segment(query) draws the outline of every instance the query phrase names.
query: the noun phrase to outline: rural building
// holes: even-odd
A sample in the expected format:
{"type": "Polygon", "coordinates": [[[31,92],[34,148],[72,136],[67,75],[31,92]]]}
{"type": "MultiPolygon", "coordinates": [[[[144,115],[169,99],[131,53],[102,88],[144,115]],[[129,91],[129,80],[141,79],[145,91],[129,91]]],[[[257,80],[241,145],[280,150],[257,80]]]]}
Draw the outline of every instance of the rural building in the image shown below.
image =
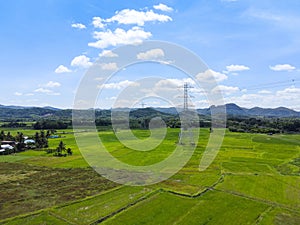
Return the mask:
{"type": "Polygon", "coordinates": [[[1,145],[8,145],[15,146],[16,144],[16,142],[14,141],[3,141],[2,140],[1,145]]]}

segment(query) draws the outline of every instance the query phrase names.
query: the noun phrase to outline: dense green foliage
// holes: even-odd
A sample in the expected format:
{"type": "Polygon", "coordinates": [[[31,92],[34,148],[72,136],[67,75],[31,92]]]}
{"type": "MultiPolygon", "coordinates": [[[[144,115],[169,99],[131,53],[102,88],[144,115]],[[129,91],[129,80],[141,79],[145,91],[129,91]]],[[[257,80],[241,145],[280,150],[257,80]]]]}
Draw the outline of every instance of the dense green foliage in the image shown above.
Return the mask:
{"type": "Polygon", "coordinates": [[[59,120],[43,120],[36,122],[33,126],[34,129],[41,130],[50,130],[63,129],[67,129],[69,124],[71,123],[66,123],[59,120]]]}
{"type": "Polygon", "coordinates": [[[235,117],[229,117],[227,121],[227,127],[228,127],[230,131],[237,132],[241,132],[262,133],[273,133],[271,134],[280,133],[288,133],[295,132],[299,133],[300,131],[300,119],[294,118],[255,118],[235,117]]]}

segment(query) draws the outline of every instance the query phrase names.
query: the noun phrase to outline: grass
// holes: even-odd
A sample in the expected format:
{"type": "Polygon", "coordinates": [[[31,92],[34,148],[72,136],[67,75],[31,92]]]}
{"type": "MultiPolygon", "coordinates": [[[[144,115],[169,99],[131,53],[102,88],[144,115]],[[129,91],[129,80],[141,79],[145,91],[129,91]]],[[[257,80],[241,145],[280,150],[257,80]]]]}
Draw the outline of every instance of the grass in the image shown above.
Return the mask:
{"type": "Polygon", "coordinates": [[[262,225],[274,224],[277,225],[293,225],[300,224],[300,214],[295,213],[279,208],[270,208],[265,215],[263,215],[261,219],[259,224],[262,225]]]}
{"type": "Polygon", "coordinates": [[[126,211],[121,213],[104,223],[105,224],[115,224],[113,225],[122,224],[167,224],[171,224],[175,222],[177,218],[181,215],[183,211],[194,206],[195,202],[194,200],[187,198],[174,196],[168,193],[161,193],[150,198],[138,205],[136,205],[126,211]]]}
{"type": "Polygon", "coordinates": [[[81,169],[77,168],[69,169],[60,169],[32,166],[19,163],[0,163],[0,176],[1,180],[0,185],[0,200],[1,204],[0,211],[0,219],[6,218],[26,213],[82,198],[100,193],[103,191],[117,186],[118,185],[103,178],[91,169],[81,169]]]}
{"type": "Polygon", "coordinates": [[[152,191],[152,189],[141,187],[122,187],[122,188],[111,191],[89,199],[83,201],[79,201],[65,206],[55,208],[53,211],[54,214],[71,222],[76,223],[85,224],[89,224],[96,221],[101,218],[114,212],[115,211],[127,206],[127,205],[136,201],[140,198],[152,191]]]}
{"type": "MultiPolygon", "coordinates": [[[[32,150],[7,156],[0,156],[0,219],[12,218],[4,223],[11,224],[90,224],[102,218],[104,224],[299,224],[300,212],[300,135],[286,135],[280,134],[271,136],[262,134],[236,133],[227,132],[220,150],[214,161],[205,171],[199,172],[198,167],[209,137],[209,129],[202,129],[199,138],[195,151],[191,158],[182,169],[167,180],[148,187],[122,187],[101,177],[91,169],[80,153],[73,134],[69,129],[60,132],[61,137],[56,139],[49,139],[50,148],[55,148],[61,140],[73,150],[74,155],[65,157],[54,157],[42,151],[36,151],[32,150]],[[192,197],[204,191],[205,193],[197,197],[192,197]],[[151,193],[156,190],[162,190],[156,194],[151,193]]],[[[121,143],[111,131],[99,131],[99,136],[105,146],[112,155],[121,161],[135,166],[148,165],[162,161],[169,156],[177,145],[179,129],[168,129],[167,135],[163,142],[155,149],[145,152],[132,150],[121,143]]],[[[146,130],[134,130],[133,133],[144,141],[151,134],[146,130]]],[[[34,130],[24,130],[23,133],[28,136],[35,134],[34,130]]],[[[85,132],[88,141],[89,133],[85,132]]]]}
{"type": "Polygon", "coordinates": [[[224,182],[218,185],[217,188],[218,189],[232,193],[242,194],[242,195],[250,197],[268,201],[279,205],[283,205],[296,210],[300,210],[300,194],[299,190],[300,184],[300,177],[284,176],[278,176],[262,175],[258,176],[252,175],[229,175],[225,177],[224,182]]]}
{"type": "Polygon", "coordinates": [[[19,224],[26,225],[31,225],[35,224],[44,225],[54,225],[52,224],[59,225],[68,225],[69,223],[58,218],[52,215],[48,212],[45,212],[34,215],[27,216],[25,217],[19,218],[5,222],[6,225],[21,225],[19,224]]]}
{"type": "Polygon", "coordinates": [[[169,193],[162,193],[151,198],[138,205],[134,206],[126,212],[123,212],[105,222],[104,224],[174,224],[246,224],[250,221],[254,221],[259,216],[260,212],[266,209],[267,205],[253,201],[237,197],[227,194],[213,191],[206,194],[199,198],[190,198],[173,195],[169,193]]]}

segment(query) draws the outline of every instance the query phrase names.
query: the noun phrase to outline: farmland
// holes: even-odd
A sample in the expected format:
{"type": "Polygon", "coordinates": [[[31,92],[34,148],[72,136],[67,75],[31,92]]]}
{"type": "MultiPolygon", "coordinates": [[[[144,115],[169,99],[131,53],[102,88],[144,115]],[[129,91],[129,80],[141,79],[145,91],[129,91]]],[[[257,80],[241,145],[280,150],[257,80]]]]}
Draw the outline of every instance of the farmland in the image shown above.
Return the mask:
{"type": "MultiPolygon", "coordinates": [[[[49,139],[49,148],[55,148],[61,140],[74,151],[71,156],[63,157],[55,157],[41,150],[30,150],[12,155],[0,156],[0,191],[0,218],[1,224],[134,224],[300,224],[300,135],[294,134],[279,134],[273,135],[231,132],[227,131],[221,148],[216,158],[207,170],[200,172],[198,168],[210,134],[208,129],[201,129],[198,142],[194,154],[186,165],[177,173],[167,180],[154,185],[137,187],[123,186],[107,180],[92,170],[81,155],[76,143],[72,130],[59,130],[60,138],[49,139]]],[[[119,160],[134,165],[149,165],[160,161],[169,156],[178,143],[178,136],[180,129],[168,129],[167,135],[163,142],[154,151],[144,152],[130,150],[120,143],[112,131],[100,131],[99,136],[110,153],[119,160]]],[[[134,134],[142,139],[150,135],[150,130],[134,130],[134,134]]],[[[23,130],[24,134],[29,135],[34,134],[35,130],[23,130]]],[[[17,131],[11,130],[13,134],[17,131]]]]}

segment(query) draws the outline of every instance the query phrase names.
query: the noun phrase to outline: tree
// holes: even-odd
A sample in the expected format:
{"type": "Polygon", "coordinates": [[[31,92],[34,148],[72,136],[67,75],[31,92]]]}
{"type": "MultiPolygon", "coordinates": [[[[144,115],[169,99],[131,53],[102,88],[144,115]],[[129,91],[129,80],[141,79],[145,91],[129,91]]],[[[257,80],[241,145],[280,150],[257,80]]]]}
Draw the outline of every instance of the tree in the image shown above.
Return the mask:
{"type": "Polygon", "coordinates": [[[70,155],[72,155],[73,152],[72,152],[71,148],[68,148],[67,150],[67,154],[70,155]]]}
{"type": "Polygon", "coordinates": [[[64,156],[64,157],[68,155],[72,155],[73,153],[71,149],[72,148],[69,148],[67,149],[64,143],[62,142],[64,141],[60,141],[59,145],[58,146],[55,151],[54,156],[58,156],[59,157],[64,156]]]}
{"type": "Polygon", "coordinates": [[[0,133],[0,139],[1,141],[5,140],[6,136],[4,131],[2,130],[0,133]]]}
{"type": "Polygon", "coordinates": [[[24,141],[24,136],[22,132],[17,132],[17,134],[15,138],[15,139],[18,143],[17,142],[16,149],[18,151],[23,151],[25,146],[24,141]]]}
{"type": "Polygon", "coordinates": [[[6,136],[6,140],[9,141],[13,141],[14,139],[10,132],[8,132],[6,136]]]}
{"type": "Polygon", "coordinates": [[[40,134],[41,148],[47,148],[48,146],[48,140],[46,136],[45,135],[44,131],[41,131],[40,134]]]}
{"type": "Polygon", "coordinates": [[[54,156],[60,156],[58,157],[62,156],[66,156],[67,155],[62,153],[66,151],[65,143],[64,145],[63,141],[60,141],[60,142],[57,148],[56,149],[56,153],[55,151],[54,156]]]}
{"type": "Polygon", "coordinates": [[[34,139],[36,143],[36,147],[39,148],[47,148],[48,146],[48,140],[46,136],[45,135],[44,131],[40,131],[40,133],[38,132],[36,132],[34,139]]]}
{"type": "Polygon", "coordinates": [[[42,147],[41,146],[40,136],[38,132],[36,132],[35,135],[34,139],[36,143],[36,147],[38,148],[42,147]]]}

